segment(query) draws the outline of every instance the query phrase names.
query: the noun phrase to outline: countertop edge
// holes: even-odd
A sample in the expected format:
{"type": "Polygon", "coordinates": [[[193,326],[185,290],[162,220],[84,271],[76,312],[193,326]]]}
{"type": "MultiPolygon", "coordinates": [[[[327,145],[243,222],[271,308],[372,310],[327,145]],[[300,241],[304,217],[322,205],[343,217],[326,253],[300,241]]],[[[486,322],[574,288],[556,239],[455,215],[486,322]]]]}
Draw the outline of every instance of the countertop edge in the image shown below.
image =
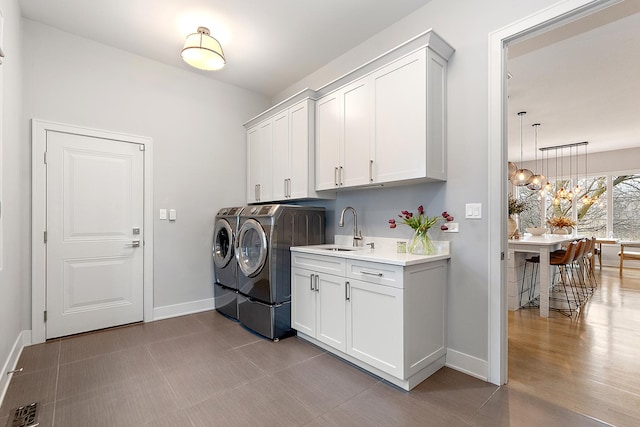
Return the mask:
{"type": "Polygon", "coordinates": [[[291,252],[305,253],[309,254],[339,258],[350,260],[375,262],[379,263],[406,266],[416,265],[426,263],[442,260],[451,259],[450,253],[444,253],[432,255],[415,255],[407,253],[398,253],[387,251],[382,251],[375,249],[364,248],[353,251],[329,251],[321,247],[333,246],[337,245],[318,245],[316,246],[296,246],[290,248],[291,252]]]}

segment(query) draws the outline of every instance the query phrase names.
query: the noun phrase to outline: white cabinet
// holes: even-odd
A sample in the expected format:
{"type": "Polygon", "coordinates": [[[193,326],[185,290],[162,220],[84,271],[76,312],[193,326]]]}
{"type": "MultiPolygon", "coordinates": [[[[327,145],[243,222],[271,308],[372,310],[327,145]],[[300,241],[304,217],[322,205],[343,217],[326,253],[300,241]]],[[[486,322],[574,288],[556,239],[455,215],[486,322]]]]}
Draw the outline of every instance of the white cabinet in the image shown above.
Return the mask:
{"type": "Polygon", "coordinates": [[[361,367],[370,371],[407,390],[412,388],[444,365],[446,353],[446,259],[405,266],[299,252],[294,248],[292,252],[292,326],[301,338],[308,340],[361,367]]]}
{"type": "Polygon", "coordinates": [[[260,123],[247,130],[247,162],[248,166],[247,175],[247,199],[249,203],[264,201],[269,201],[271,198],[272,180],[271,175],[272,150],[273,130],[273,121],[270,120],[260,123]]]}
{"type": "Polygon", "coordinates": [[[247,165],[247,197],[248,203],[279,201],[310,198],[316,198],[314,176],[315,178],[315,101],[309,97],[277,112],[267,112],[251,121],[247,133],[248,160],[247,165]]]}
{"type": "Polygon", "coordinates": [[[299,259],[297,264],[308,268],[295,267],[291,268],[292,300],[297,302],[292,305],[291,320],[292,328],[311,336],[328,345],[342,351],[346,351],[346,340],[345,281],[344,277],[345,261],[329,257],[311,258],[302,257],[305,259],[299,259]],[[328,274],[327,271],[333,272],[338,274],[328,274]]]}
{"type": "Polygon", "coordinates": [[[447,61],[428,47],[422,47],[374,70],[369,73],[318,99],[316,147],[316,190],[412,181],[446,180],[446,79],[447,61]]]}
{"type": "Polygon", "coordinates": [[[447,62],[438,55],[427,49],[422,49],[372,73],[371,77],[374,96],[372,144],[372,183],[381,183],[412,180],[446,180],[446,141],[444,116],[446,104],[445,91],[447,62]]]}
{"type": "Polygon", "coordinates": [[[369,182],[369,159],[370,129],[369,86],[365,79],[361,79],[319,100],[316,121],[317,128],[316,141],[317,158],[316,169],[316,190],[325,190],[364,185],[369,182]]]}

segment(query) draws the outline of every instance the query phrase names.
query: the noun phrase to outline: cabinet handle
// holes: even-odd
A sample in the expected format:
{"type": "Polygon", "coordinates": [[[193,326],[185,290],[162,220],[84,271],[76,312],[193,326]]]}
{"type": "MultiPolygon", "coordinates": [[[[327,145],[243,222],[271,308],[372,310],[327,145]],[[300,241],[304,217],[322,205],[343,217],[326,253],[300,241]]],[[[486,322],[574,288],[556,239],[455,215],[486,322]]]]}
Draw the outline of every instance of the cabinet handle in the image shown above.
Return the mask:
{"type": "Polygon", "coordinates": [[[288,178],[287,181],[287,197],[291,198],[291,178],[288,178]]]}
{"type": "Polygon", "coordinates": [[[369,275],[378,277],[382,277],[383,275],[383,273],[381,272],[374,272],[362,270],[359,272],[364,275],[369,275]]]}
{"type": "Polygon", "coordinates": [[[373,182],[373,165],[374,161],[372,160],[370,160],[369,165],[369,181],[372,182],[373,182]]]}
{"type": "Polygon", "coordinates": [[[319,275],[315,275],[315,291],[318,292],[319,292],[319,275]]]}
{"type": "Polygon", "coordinates": [[[345,282],[345,297],[346,301],[350,301],[350,282],[346,281],[348,282],[345,282]]]}
{"type": "Polygon", "coordinates": [[[339,184],[338,179],[338,167],[335,167],[334,170],[334,181],[336,188],[339,184]]]}
{"type": "Polygon", "coordinates": [[[315,276],[314,274],[310,274],[310,290],[312,291],[316,290],[314,288],[314,276],[315,276]]]}
{"type": "Polygon", "coordinates": [[[341,165],[339,168],[339,182],[340,186],[344,185],[343,182],[343,168],[341,165]]]}

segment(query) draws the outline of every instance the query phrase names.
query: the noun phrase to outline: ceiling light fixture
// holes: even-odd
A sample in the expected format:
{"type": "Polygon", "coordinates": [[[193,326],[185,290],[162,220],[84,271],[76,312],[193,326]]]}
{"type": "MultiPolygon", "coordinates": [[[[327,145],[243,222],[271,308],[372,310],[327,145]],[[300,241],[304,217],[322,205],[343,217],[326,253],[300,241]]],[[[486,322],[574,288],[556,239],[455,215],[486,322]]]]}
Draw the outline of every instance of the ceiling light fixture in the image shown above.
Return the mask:
{"type": "Polygon", "coordinates": [[[203,70],[220,70],[226,63],[222,48],[219,42],[211,36],[208,28],[204,27],[198,27],[197,32],[187,36],[181,55],[184,61],[188,64],[196,68],[203,70]]]}
{"type": "MultiPolygon", "coordinates": [[[[514,175],[510,177],[510,181],[513,185],[518,186],[526,186],[529,182],[530,179],[533,174],[530,170],[526,169],[518,169],[514,175]]],[[[521,150],[520,155],[520,163],[522,166],[523,158],[523,123],[522,125],[523,117],[527,112],[519,112],[518,114],[520,117],[520,146],[521,150]]]]}

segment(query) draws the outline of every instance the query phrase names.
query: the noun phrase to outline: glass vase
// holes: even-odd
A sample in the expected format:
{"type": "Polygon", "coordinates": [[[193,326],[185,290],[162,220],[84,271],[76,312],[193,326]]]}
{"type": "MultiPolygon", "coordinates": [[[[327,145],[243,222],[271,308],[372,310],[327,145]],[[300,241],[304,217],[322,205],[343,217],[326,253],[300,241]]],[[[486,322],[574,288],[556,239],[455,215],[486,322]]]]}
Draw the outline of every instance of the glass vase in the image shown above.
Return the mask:
{"type": "Polygon", "coordinates": [[[423,255],[430,255],[436,253],[435,247],[429,236],[428,231],[415,230],[413,236],[409,242],[408,247],[408,252],[412,254],[423,255]]]}

